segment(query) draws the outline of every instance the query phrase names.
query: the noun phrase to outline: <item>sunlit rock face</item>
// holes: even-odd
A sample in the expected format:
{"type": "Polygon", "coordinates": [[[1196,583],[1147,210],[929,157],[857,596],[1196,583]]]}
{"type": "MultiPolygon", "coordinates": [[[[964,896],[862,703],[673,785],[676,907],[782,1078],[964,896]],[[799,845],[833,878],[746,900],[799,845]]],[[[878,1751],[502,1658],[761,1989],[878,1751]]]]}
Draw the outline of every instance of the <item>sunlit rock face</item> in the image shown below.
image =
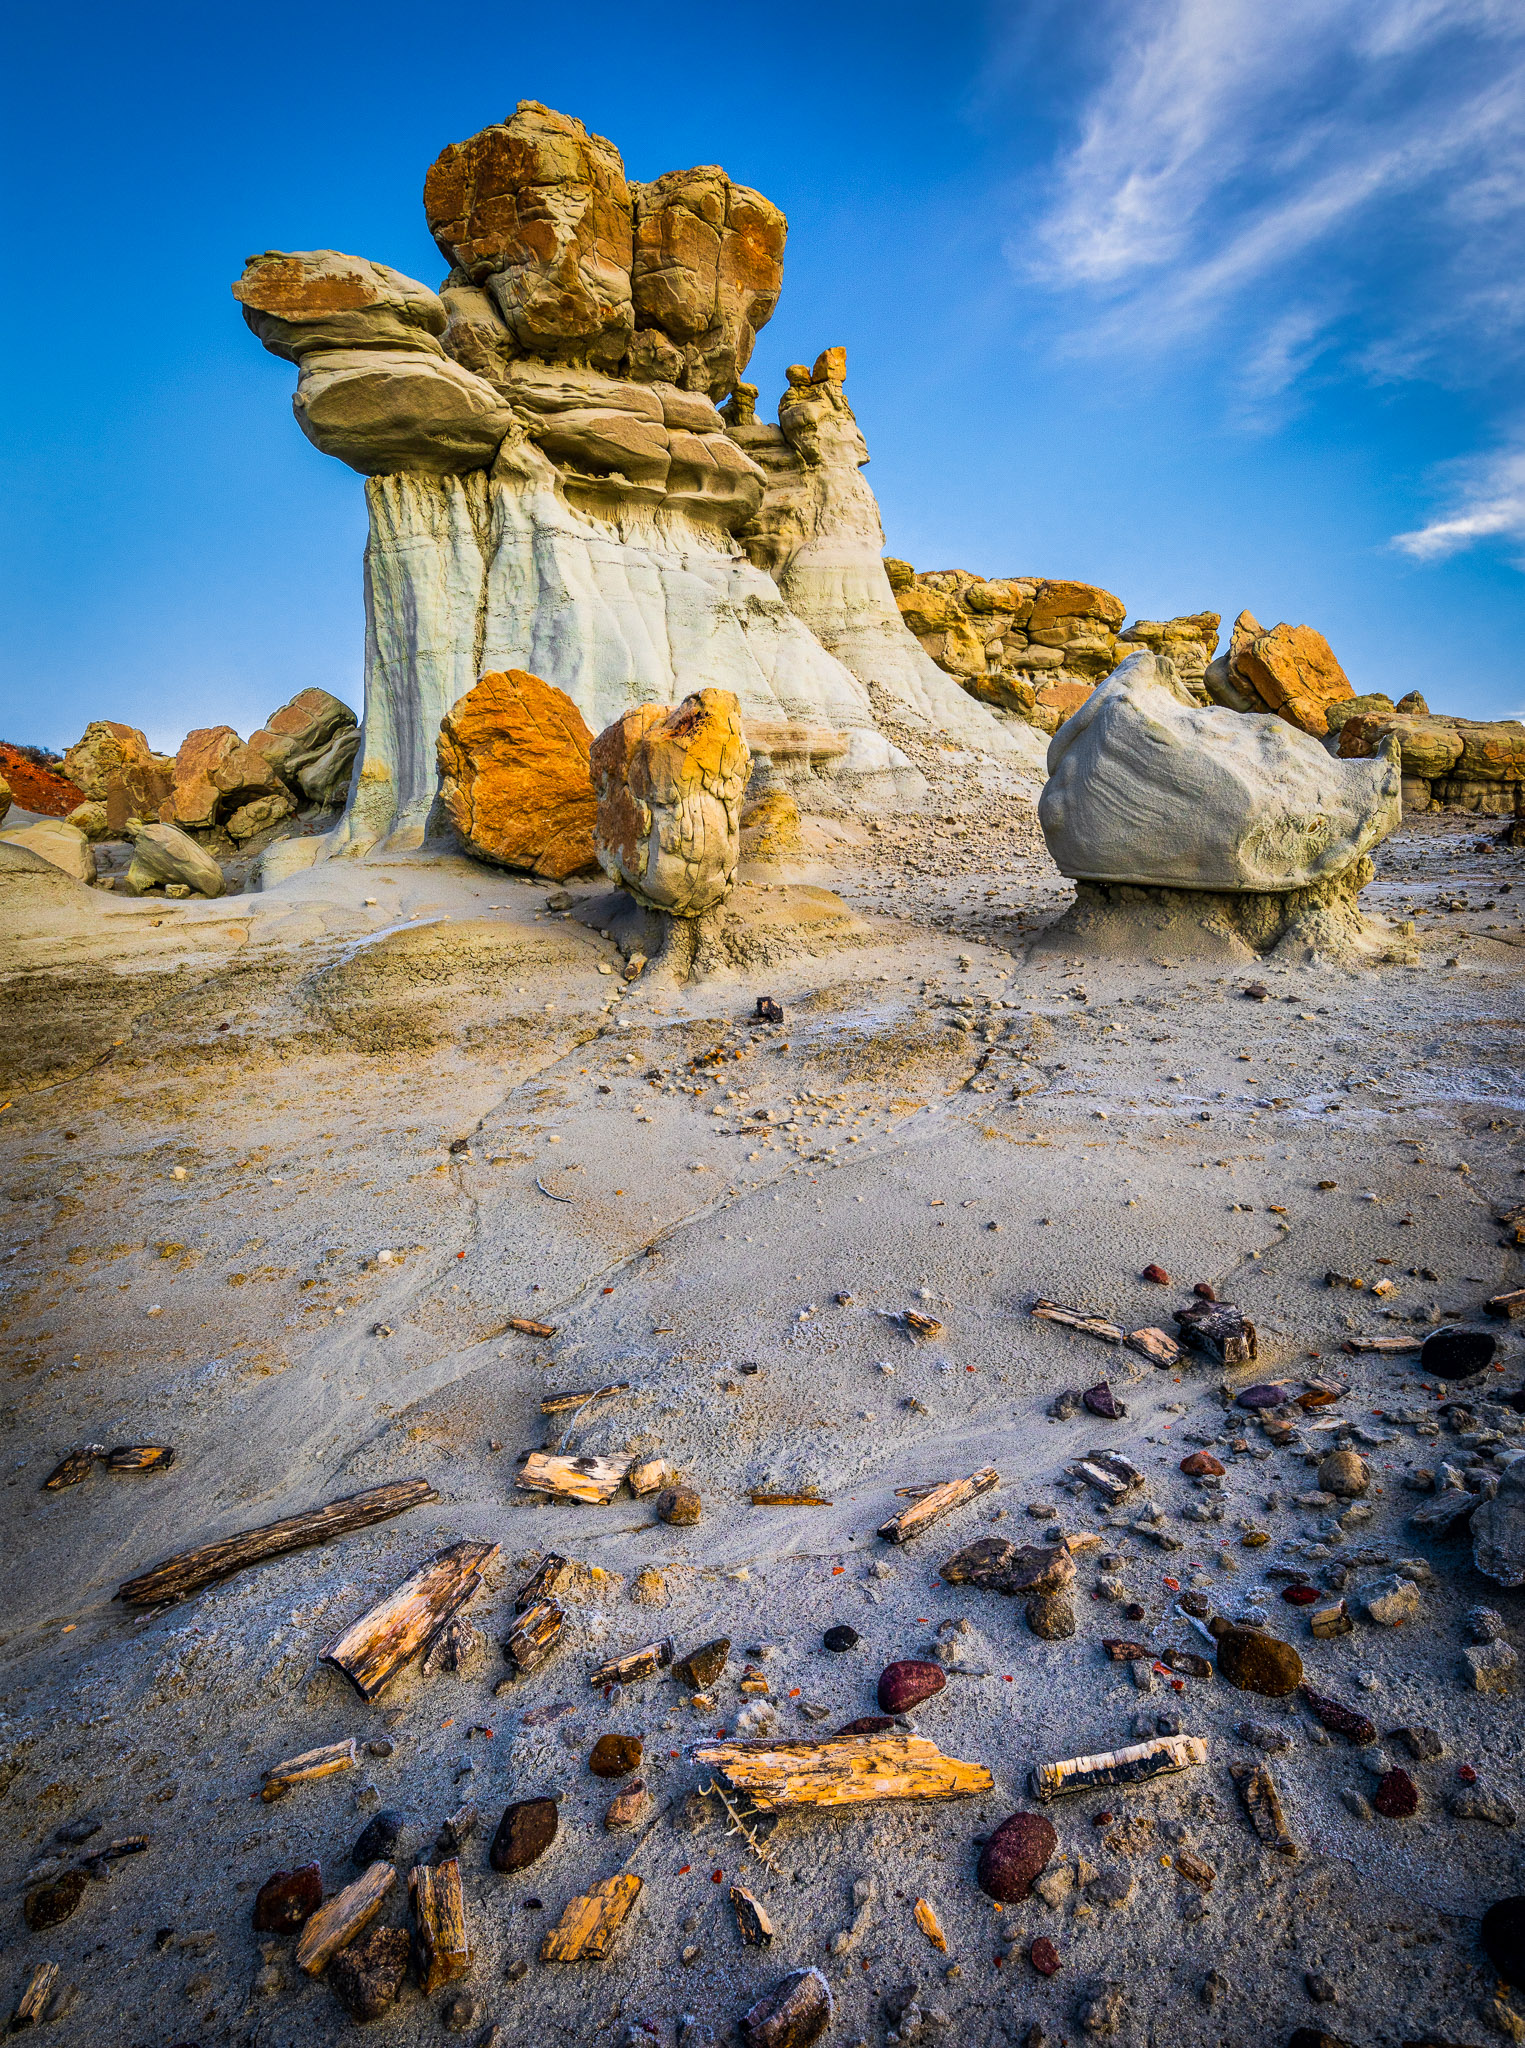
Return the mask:
{"type": "Polygon", "coordinates": [[[694,694],[675,707],[646,704],[624,714],[593,741],[591,763],[598,806],[597,849],[606,872],[645,905],[680,916],[696,917],[719,906],[730,890],[740,854],[740,812],[751,764],[738,705],[731,693],[710,689],[694,694]]]}

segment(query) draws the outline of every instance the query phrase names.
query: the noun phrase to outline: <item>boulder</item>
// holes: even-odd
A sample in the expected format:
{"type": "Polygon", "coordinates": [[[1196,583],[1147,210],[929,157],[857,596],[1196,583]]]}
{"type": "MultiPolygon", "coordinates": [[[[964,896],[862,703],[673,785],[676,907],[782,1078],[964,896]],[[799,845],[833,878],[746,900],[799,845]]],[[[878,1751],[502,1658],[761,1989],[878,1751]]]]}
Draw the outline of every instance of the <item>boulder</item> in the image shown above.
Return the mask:
{"type": "Polygon", "coordinates": [[[93,721],[65,757],[66,774],[89,802],[104,804],[106,827],[114,837],[121,835],[130,817],[153,817],[172,792],[175,766],[169,757],[153,753],[142,731],[114,721],[93,721]]]}
{"type": "Polygon", "coordinates": [[[233,842],[241,844],[292,815],[296,807],[290,794],[283,791],[255,799],[237,808],[224,820],[224,828],[233,842]]]}
{"type": "Polygon", "coordinates": [[[1184,684],[1199,704],[1211,701],[1203,678],[1215,655],[1221,621],[1220,614],[1204,612],[1163,621],[1137,620],[1116,638],[1120,658],[1127,658],[1121,650],[1144,646],[1170,659],[1184,684]]]}
{"type": "Polygon", "coordinates": [[[598,867],[593,835],[598,813],[589,763],[592,736],[575,704],[561,690],[524,670],[489,673],[450,709],[441,727],[437,745],[442,799],[462,840],[480,858],[557,880],[598,867]]]}
{"type": "Polygon", "coordinates": [[[1352,717],[1391,714],[1395,708],[1384,692],[1372,692],[1352,696],[1348,699],[1335,701],[1324,707],[1329,735],[1339,735],[1352,717]]]}
{"type": "Polygon", "coordinates": [[[732,183],[720,166],[704,166],[689,170],[669,172],[649,184],[632,186],[634,226],[631,280],[637,336],[632,348],[631,374],[666,382],[670,361],[656,334],[674,345],[684,384],[718,399],[730,394],[750,359],[758,331],[774,312],[780,292],[787,223],[782,212],[758,192],[732,183]]]}
{"type": "Polygon", "coordinates": [[[224,894],[224,878],[219,863],[183,831],[171,823],[139,824],[131,834],[135,851],[124,882],[129,892],[137,896],[156,886],[164,884],[181,884],[210,899],[224,894]]]}
{"type": "Polygon", "coordinates": [[[85,883],[93,882],[96,873],[94,856],[85,833],[64,819],[46,818],[38,822],[0,832],[0,841],[36,854],[77,881],[85,883]]]}
{"type": "Polygon", "coordinates": [[[1127,610],[1116,597],[1101,588],[1078,582],[1057,580],[1039,584],[1025,628],[1030,643],[1060,650],[1066,667],[1077,679],[1095,680],[1109,673],[1117,663],[1116,636],[1127,610]]]}
{"type": "MultiPolygon", "coordinates": [[[[83,833],[93,843],[114,836],[108,818],[107,807],[104,802],[88,801],[79,805],[69,813],[67,821],[83,833]]],[[[0,807],[0,816],[4,808],[0,807]]]]}
{"type": "Polygon", "coordinates": [[[438,477],[488,468],[513,424],[513,413],[493,386],[443,355],[438,360],[411,351],[346,349],[310,353],[304,357],[292,408],[299,426],[315,447],[368,477],[405,471],[438,477]]]}
{"type": "Polygon", "coordinates": [[[1390,710],[1358,710],[1340,724],[1340,758],[1359,759],[1374,757],[1385,738],[1392,737],[1397,743],[1403,776],[1431,779],[1448,774],[1460,759],[1463,744],[1457,727],[1448,719],[1400,714],[1390,710]]]}
{"type": "Polygon", "coordinates": [[[1049,778],[1039,802],[1039,819],[1051,854],[1063,873],[1078,879],[1215,891],[1291,891],[1341,873],[1395,828],[1401,817],[1400,778],[1395,747],[1373,762],[1334,761],[1320,744],[1276,717],[1241,717],[1191,703],[1168,664],[1142,649],[1099,686],[1050,742],[1049,778]]]}
{"type": "Polygon", "coordinates": [[[425,176],[424,204],[428,225],[442,253],[470,285],[485,285],[498,307],[516,353],[552,360],[569,359],[612,370],[626,354],[634,327],[631,293],[632,203],[620,153],[609,140],[589,133],[582,122],[532,101],[521,101],[512,117],[444,150],[425,176]]]}
{"type": "Polygon", "coordinates": [[[1283,623],[1255,639],[1232,660],[1237,681],[1251,688],[1265,706],[1311,735],[1322,736],[1329,730],[1326,706],[1336,701],[1350,698],[1355,694],[1326,639],[1310,627],[1283,623]]]}
{"type": "Polygon", "coordinates": [[[247,803],[283,792],[283,781],[268,759],[241,740],[233,728],[221,726],[191,731],[181,745],[175,758],[173,790],[158,812],[161,821],[179,826],[183,830],[210,830],[247,803]]]}
{"type": "Polygon", "coordinates": [[[736,698],[726,690],[702,689],[674,707],[647,704],[628,712],[603,731],[591,745],[590,761],[597,798],[596,844],[599,860],[612,879],[651,907],[689,918],[719,905],[731,888],[739,856],[739,813],[751,762],[736,698]]]}
{"type": "Polygon", "coordinates": [[[1264,706],[1253,687],[1237,673],[1239,657],[1262,635],[1263,629],[1251,613],[1242,610],[1232,625],[1228,650],[1210,663],[1204,673],[1203,686],[1208,698],[1220,707],[1242,713],[1262,710],[1264,706]]]}
{"type": "Polygon", "coordinates": [[[297,363],[312,352],[361,349],[403,350],[439,357],[448,314],[440,298],[427,287],[384,264],[330,250],[291,252],[271,250],[248,258],[241,278],[231,287],[250,328],[272,354],[297,363]]]}
{"type": "Polygon", "coordinates": [[[269,716],[264,727],[250,736],[249,747],[265,758],[291,791],[323,806],[341,802],[348,786],[350,771],[359,741],[357,717],[348,705],[327,690],[310,686],[269,716]]]}

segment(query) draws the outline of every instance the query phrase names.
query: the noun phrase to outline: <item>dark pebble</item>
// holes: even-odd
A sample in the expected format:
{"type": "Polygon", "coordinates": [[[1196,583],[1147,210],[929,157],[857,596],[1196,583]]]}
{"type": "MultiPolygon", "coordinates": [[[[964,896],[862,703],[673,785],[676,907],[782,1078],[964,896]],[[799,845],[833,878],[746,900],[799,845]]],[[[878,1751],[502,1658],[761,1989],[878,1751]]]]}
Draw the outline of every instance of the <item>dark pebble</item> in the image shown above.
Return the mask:
{"type": "Polygon", "coordinates": [[[1115,1397],[1108,1382],[1103,1381],[1085,1390],[1082,1395],[1083,1404],[1088,1411],[1105,1419],[1122,1419],[1126,1414],[1126,1409],[1115,1397]]]}
{"type": "Polygon", "coordinates": [[[642,1761],[643,1745],[639,1737],[609,1733],[598,1738],[590,1755],[589,1766],[594,1775],[607,1779],[620,1778],[639,1768],[642,1761]]]}
{"type": "Polygon", "coordinates": [[[1236,1405],[1252,1412],[1284,1406],[1296,1396],[1297,1388],[1283,1383],[1256,1383],[1242,1390],[1236,1397],[1236,1405]]]}
{"type": "Polygon", "coordinates": [[[278,1871],[261,1886],[254,1903],[251,1925],[256,1932],[283,1934],[299,1930],[322,1903],[323,1892],[320,1862],[315,1861],[290,1871],[278,1871]]]}
{"type": "Polygon", "coordinates": [[[730,1639],[720,1637],[703,1645],[672,1666],[674,1677],[691,1691],[704,1692],[719,1678],[725,1666],[730,1651],[730,1639]]]}
{"type": "Polygon", "coordinates": [[[849,1625],[841,1624],[827,1629],[823,1636],[823,1645],[829,1651],[841,1653],[850,1650],[856,1646],[860,1639],[859,1633],[849,1625]]]}
{"type": "Polygon", "coordinates": [[[1212,1629],[1217,1641],[1217,1669],[1219,1676],[1236,1688],[1268,1697],[1283,1697],[1295,1691],[1302,1679],[1303,1669],[1299,1653],[1290,1645],[1260,1631],[1215,1622],[1212,1629]]]}
{"type": "Polygon", "coordinates": [[[886,1667],[878,1682],[877,1697],[880,1710],[891,1715],[903,1714],[939,1693],[946,1685],[946,1675],[940,1665],[922,1660],[899,1660],[886,1667]]]}
{"type": "Polygon", "coordinates": [[[1173,1672],[1200,1680],[1210,1679],[1213,1674],[1213,1667],[1210,1661],[1196,1653],[1177,1648],[1170,1648],[1165,1651],[1161,1659],[1173,1672]]]}
{"type": "Polygon", "coordinates": [[[1424,1375],[1449,1381],[1470,1379],[1493,1362],[1497,1347],[1495,1338],[1484,1332],[1447,1328],[1433,1332],[1425,1341],[1420,1352],[1419,1368],[1424,1375]]]}
{"type": "Polygon", "coordinates": [[[1049,1641],[1063,1640],[1075,1634],[1077,1625],[1074,1606],[1065,1594],[1034,1595],[1026,1602],[1024,1613],[1028,1627],[1036,1636],[1049,1641]]]}
{"type": "Polygon", "coordinates": [[[1295,1584],[1284,1587],[1281,1596],[1286,1603],[1298,1606],[1310,1605],[1317,1601],[1319,1594],[1317,1588],[1307,1585],[1295,1584]]]}
{"type": "Polygon", "coordinates": [[[680,1485],[663,1490],[657,1497],[656,1510],[658,1517],[669,1525],[684,1527],[697,1524],[701,1518],[702,1506],[699,1494],[692,1487],[680,1485]]]}
{"type": "Polygon", "coordinates": [[[1184,1612],[1198,1619],[1207,1620],[1213,1611],[1212,1603],[1202,1594],[1190,1590],[1179,1595],[1178,1603],[1184,1612]]]}
{"type": "Polygon", "coordinates": [[[837,1736],[875,1735],[887,1732],[895,1726],[894,1717],[887,1715],[869,1715],[856,1718],[836,1731],[837,1736]]]}
{"type": "Polygon", "coordinates": [[[499,1873],[512,1873],[527,1867],[548,1849],[557,1834],[559,1810],[555,1800],[544,1796],[512,1803],[505,1809],[489,1849],[489,1863],[499,1873]]]}
{"type": "Polygon", "coordinates": [[[1372,1798],[1372,1804],[1376,1812],[1386,1818],[1408,1818],[1416,1812],[1420,1803],[1418,1789],[1409,1774],[1400,1767],[1394,1767],[1382,1777],[1372,1798]]]}
{"type": "Polygon", "coordinates": [[[1068,1420],[1080,1412],[1083,1396],[1080,1390],[1066,1390],[1055,1397],[1047,1411],[1051,1419],[1068,1420]]]}
{"type": "Polygon", "coordinates": [[[33,1931],[42,1931],[57,1925],[70,1917],[79,1904],[88,1881],[84,1871],[71,1870],[49,1883],[42,1884],[26,1895],[24,1903],[24,1916],[28,1927],[33,1931]]]}
{"type": "Polygon", "coordinates": [[[356,1868],[365,1869],[378,1859],[390,1858],[406,1824],[404,1815],[393,1809],[381,1809],[368,1823],[359,1835],[351,1852],[351,1862],[356,1868]]]}
{"type": "Polygon", "coordinates": [[[820,1971],[813,1968],[792,1973],[779,1981],[741,2016],[738,2029],[743,2048],[807,2048],[825,2032],[834,2017],[834,2002],[828,1983],[820,1971]]]}
{"type": "Polygon", "coordinates": [[[1377,1732],[1373,1723],[1368,1717],[1328,1696],[1322,1695],[1304,1683],[1301,1688],[1302,1697],[1309,1710],[1324,1727],[1341,1736],[1354,1746],[1364,1746],[1375,1742],[1377,1732]]]}
{"type": "Polygon", "coordinates": [[[1140,1277],[1144,1281],[1161,1285],[1167,1285],[1171,1284],[1169,1272],[1157,1263],[1151,1263],[1142,1270],[1140,1277]]]}
{"type": "Polygon", "coordinates": [[[1525,1986],[1525,1897],[1513,1896],[1496,1902],[1487,1909],[1482,1918],[1481,1937],[1484,1950],[1497,1974],[1513,1986],[1525,1986]]]}
{"type": "Polygon", "coordinates": [[[1006,1904],[1026,1899],[1035,1880],[1051,1860],[1057,1846],[1056,1830],[1044,1815],[1020,1811],[1003,1820],[984,1845],[978,1861],[976,1876],[978,1885],[987,1896],[1006,1904]]]}
{"type": "Polygon", "coordinates": [[[1061,1967],[1061,1958],[1055,1945],[1049,1937],[1040,1935],[1032,1943],[1028,1952],[1029,1960],[1033,1968],[1046,1978],[1055,1975],[1061,1967]]]}
{"type": "Polygon", "coordinates": [[[1144,1620],[1147,1614],[1147,1609],[1144,1603],[1135,1601],[1126,1604],[1123,1609],[1124,1618],[1135,1623],[1144,1620]]]}
{"type": "Polygon", "coordinates": [[[338,2003],[358,2024],[376,2020],[394,2003],[409,1965],[410,1938],[406,1929],[395,1927],[374,1928],[340,1950],[327,1967],[326,1979],[338,2003]]]}
{"type": "Polygon", "coordinates": [[[1214,1287],[1208,1282],[1199,1282],[1194,1284],[1193,1291],[1195,1296],[1214,1304],[1218,1299],[1214,1287]]]}

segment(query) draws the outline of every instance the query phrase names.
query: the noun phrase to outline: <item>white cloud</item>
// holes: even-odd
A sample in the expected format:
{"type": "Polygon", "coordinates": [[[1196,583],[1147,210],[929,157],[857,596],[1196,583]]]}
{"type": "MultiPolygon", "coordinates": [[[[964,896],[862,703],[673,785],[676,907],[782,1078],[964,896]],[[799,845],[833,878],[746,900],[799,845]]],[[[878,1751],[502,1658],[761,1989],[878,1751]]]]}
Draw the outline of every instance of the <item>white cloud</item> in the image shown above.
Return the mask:
{"type": "Polygon", "coordinates": [[[1451,512],[1414,531],[1395,536],[1393,545],[1419,562],[1437,562],[1483,539],[1505,537],[1525,542],[1525,446],[1499,450],[1487,457],[1460,467],[1451,512]]]}

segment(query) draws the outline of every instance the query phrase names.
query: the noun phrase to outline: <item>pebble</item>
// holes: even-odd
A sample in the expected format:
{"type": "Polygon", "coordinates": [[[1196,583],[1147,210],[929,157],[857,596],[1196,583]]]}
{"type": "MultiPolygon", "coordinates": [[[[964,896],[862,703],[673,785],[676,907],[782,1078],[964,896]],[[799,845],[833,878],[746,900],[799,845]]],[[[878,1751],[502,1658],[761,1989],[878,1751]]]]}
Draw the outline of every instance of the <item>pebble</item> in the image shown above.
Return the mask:
{"type": "Polygon", "coordinates": [[[1483,1948],[1497,1974],[1512,1986],[1525,1987],[1525,1897],[1515,1896],[1500,1900],[1488,1907],[1482,1918],[1481,1937],[1483,1948]]]}
{"type": "Polygon", "coordinates": [[[1423,1726],[1408,1726],[1392,1730],[1388,1739],[1403,1741],[1413,1757],[1421,1761],[1433,1761],[1443,1758],[1446,1753],[1444,1742],[1437,1731],[1423,1726]]]}
{"type": "Polygon", "coordinates": [[[559,1811],[556,1801],[547,1797],[537,1797],[509,1804],[504,1811],[489,1850],[491,1867],[501,1873],[512,1873],[527,1867],[538,1859],[554,1841],[559,1823],[559,1811]]]}
{"type": "Polygon", "coordinates": [[[1019,1811],[1002,1821],[981,1849],[976,1875],[978,1886],[988,1896],[1006,1904],[1026,1899],[1035,1879],[1042,1873],[1057,1849],[1057,1831],[1043,1815],[1019,1811]]]}
{"type": "Polygon", "coordinates": [[[607,1779],[620,1778],[639,1768],[643,1755],[643,1743],[639,1737],[607,1732],[596,1741],[589,1759],[589,1767],[594,1775],[607,1779]]]}
{"type": "Polygon", "coordinates": [[[1420,1803],[1418,1789],[1407,1772],[1400,1767],[1394,1767],[1383,1775],[1373,1795],[1372,1803],[1376,1812],[1386,1818],[1400,1819],[1412,1816],[1418,1809],[1420,1803]]]}
{"type": "Polygon", "coordinates": [[[672,1666],[673,1677],[690,1691],[705,1692],[719,1678],[725,1666],[731,1645],[728,1638],[719,1638],[706,1643],[672,1666]]]}
{"type": "Polygon", "coordinates": [[[445,2002],[441,2015],[444,2024],[450,2031],[465,2032],[479,2025],[485,2017],[485,2004],[478,1996],[467,1992],[459,1992],[445,2002]]]}
{"type": "Polygon", "coordinates": [[[1140,1279],[1153,1284],[1167,1286],[1171,1284],[1170,1274],[1159,1263],[1151,1263],[1141,1270],[1140,1279]]]}
{"type": "Polygon", "coordinates": [[[1503,1692],[1511,1690],[1518,1661],[1517,1654],[1511,1645],[1501,1639],[1467,1646],[1463,1652],[1463,1672],[1469,1684],[1479,1693],[1503,1692]]]}
{"type": "Polygon", "coordinates": [[[839,1653],[848,1651],[855,1647],[861,1638],[858,1632],[849,1625],[839,1624],[827,1629],[823,1636],[823,1645],[828,1651],[839,1653]]]}
{"type": "Polygon", "coordinates": [[[315,1861],[290,1871],[278,1871],[261,1886],[256,1896],[252,1916],[252,1927],[256,1932],[285,1934],[299,1929],[322,1903],[323,1891],[320,1862],[315,1861]]]}
{"type": "Polygon", "coordinates": [[[1331,1979],[1321,1973],[1314,1971],[1307,1971],[1304,1977],[1304,1984],[1308,1997],[1316,2003],[1333,2003],[1338,2001],[1339,1995],[1338,1989],[1331,1979]]]}
{"type": "Polygon", "coordinates": [[[1373,1811],[1367,1799],[1359,1791],[1348,1787],[1341,1795],[1343,1804],[1354,1817],[1362,1821],[1373,1819],[1373,1811]]]}
{"type": "Polygon", "coordinates": [[[1370,1483],[1370,1472],[1365,1460],[1356,1452],[1344,1448],[1331,1451],[1320,1463],[1317,1470],[1318,1485],[1321,1490],[1340,1498],[1351,1499],[1365,1494],[1370,1483]]]}
{"type": "Polygon", "coordinates": [[[1265,1752],[1272,1753],[1286,1750],[1291,1747],[1291,1736],[1286,1730],[1261,1722],[1247,1720],[1237,1724],[1235,1732],[1239,1739],[1265,1752]]]}
{"type": "Polygon", "coordinates": [[[1077,1624],[1074,1606],[1065,1594],[1034,1595],[1027,1601],[1024,1612],[1027,1625],[1033,1633],[1044,1640],[1056,1641],[1075,1635],[1077,1624]]]}
{"type": "Polygon", "coordinates": [[[84,1871],[72,1870],[53,1881],[39,1886],[27,1894],[24,1901],[24,1916],[28,1927],[33,1931],[42,1931],[57,1925],[68,1918],[78,1907],[88,1881],[84,1871]]]}
{"type": "Polygon", "coordinates": [[[1049,1937],[1040,1935],[1032,1943],[1028,1951],[1028,1958],[1033,1968],[1045,1978],[1054,1976],[1061,1967],[1061,1958],[1055,1945],[1049,1937]]]}
{"type": "Polygon", "coordinates": [[[1376,1742],[1377,1729],[1368,1717],[1328,1696],[1321,1694],[1305,1684],[1301,1686],[1301,1695],[1309,1710],[1322,1726],[1339,1735],[1357,1748],[1376,1742]]]}
{"type": "Polygon", "coordinates": [[[609,1832],[634,1825],[642,1819],[651,1805],[651,1799],[640,1779],[633,1784],[622,1790],[611,1802],[604,1815],[604,1826],[609,1832]]]}
{"type": "Polygon", "coordinates": [[[1127,1413],[1125,1405],[1118,1401],[1107,1381],[1103,1381],[1083,1391],[1082,1398],[1084,1407],[1092,1413],[1105,1419],[1124,1419],[1127,1413]]]}
{"type": "Polygon", "coordinates": [[[1084,1397],[1080,1390],[1066,1390],[1054,1398],[1047,1412],[1052,1419],[1069,1420],[1080,1412],[1084,1397]]]}
{"type": "Polygon", "coordinates": [[[355,1867],[364,1869],[378,1859],[390,1857],[406,1825],[405,1818],[400,1812],[390,1809],[383,1809],[375,1814],[358,1836],[351,1852],[350,1860],[355,1867]]]}
{"type": "Polygon", "coordinates": [[[1510,1803],[1500,1796],[1475,1788],[1469,1790],[1453,1793],[1447,1801],[1448,1811],[1457,1818],[1478,1820],[1501,1828],[1513,1828],[1517,1820],[1516,1811],[1510,1803]]]}
{"type": "Polygon", "coordinates": [[[632,1581],[630,1597],[635,1604],[646,1606],[659,1606],[667,1604],[667,1588],[664,1574],[653,1565],[642,1569],[632,1581]]]}
{"type": "Polygon", "coordinates": [[[1294,1584],[1283,1588],[1282,1595],[1284,1602],[1298,1606],[1306,1606],[1314,1604],[1320,1597],[1317,1588],[1304,1584],[1294,1584]]]}
{"type": "Polygon", "coordinates": [[[656,1509],[658,1517],[669,1525],[683,1527],[696,1525],[701,1520],[702,1504],[698,1492],[690,1486],[679,1485],[665,1489],[657,1496],[656,1509]]]}
{"type": "Polygon", "coordinates": [[[1302,1680],[1303,1666],[1295,1648],[1259,1630],[1215,1622],[1212,1629],[1217,1641],[1217,1669],[1219,1676],[1238,1689],[1270,1697],[1281,1697],[1292,1693],[1302,1680]]]}
{"type": "Polygon", "coordinates": [[[1206,1450],[1197,1450],[1181,1460],[1179,1468],[1182,1473],[1190,1477],[1223,1476],[1226,1471],[1226,1466],[1206,1450]]]}
{"type": "Polygon", "coordinates": [[[1381,1626],[1398,1627],[1419,1617],[1421,1610],[1421,1597],[1418,1588],[1412,1580],[1392,1574],[1375,1581],[1366,1591],[1363,1598],[1364,1611],[1370,1620],[1381,1626]]]}
{"type": "Polygon", "coordinates": [[[325,1979],[339,2004],[358,2024],[376,2020],[394,2003],[407,1970],[411,1946],[408,1931],[394,1926],[372,1929],[340,1950],[328,1966],[325,1979]]]}
{"type": "MultiPolygon", "coordinates": [[[[1477,1606],[1468,1610],[1463,1620],[1472,1643],[1481,1645],[1491,1643],[1503,1638],[1505,1631],[1504,1621],[1498,1611],[1486,1606],[1477,1606]]],[[[59,1839],[63,1839],[63,1831],[60,1831],[59,1839]]]]}
{"type": "Polygon", "coordinates": [[[946,1685],[946,1675],[938,1664],[923,1660],[899,1660],[888,1665],[880,1676],[877,1691],[878,1704],[884,1713],[892,1715],[903,1714],[939,1693],[946,1685]]]}

